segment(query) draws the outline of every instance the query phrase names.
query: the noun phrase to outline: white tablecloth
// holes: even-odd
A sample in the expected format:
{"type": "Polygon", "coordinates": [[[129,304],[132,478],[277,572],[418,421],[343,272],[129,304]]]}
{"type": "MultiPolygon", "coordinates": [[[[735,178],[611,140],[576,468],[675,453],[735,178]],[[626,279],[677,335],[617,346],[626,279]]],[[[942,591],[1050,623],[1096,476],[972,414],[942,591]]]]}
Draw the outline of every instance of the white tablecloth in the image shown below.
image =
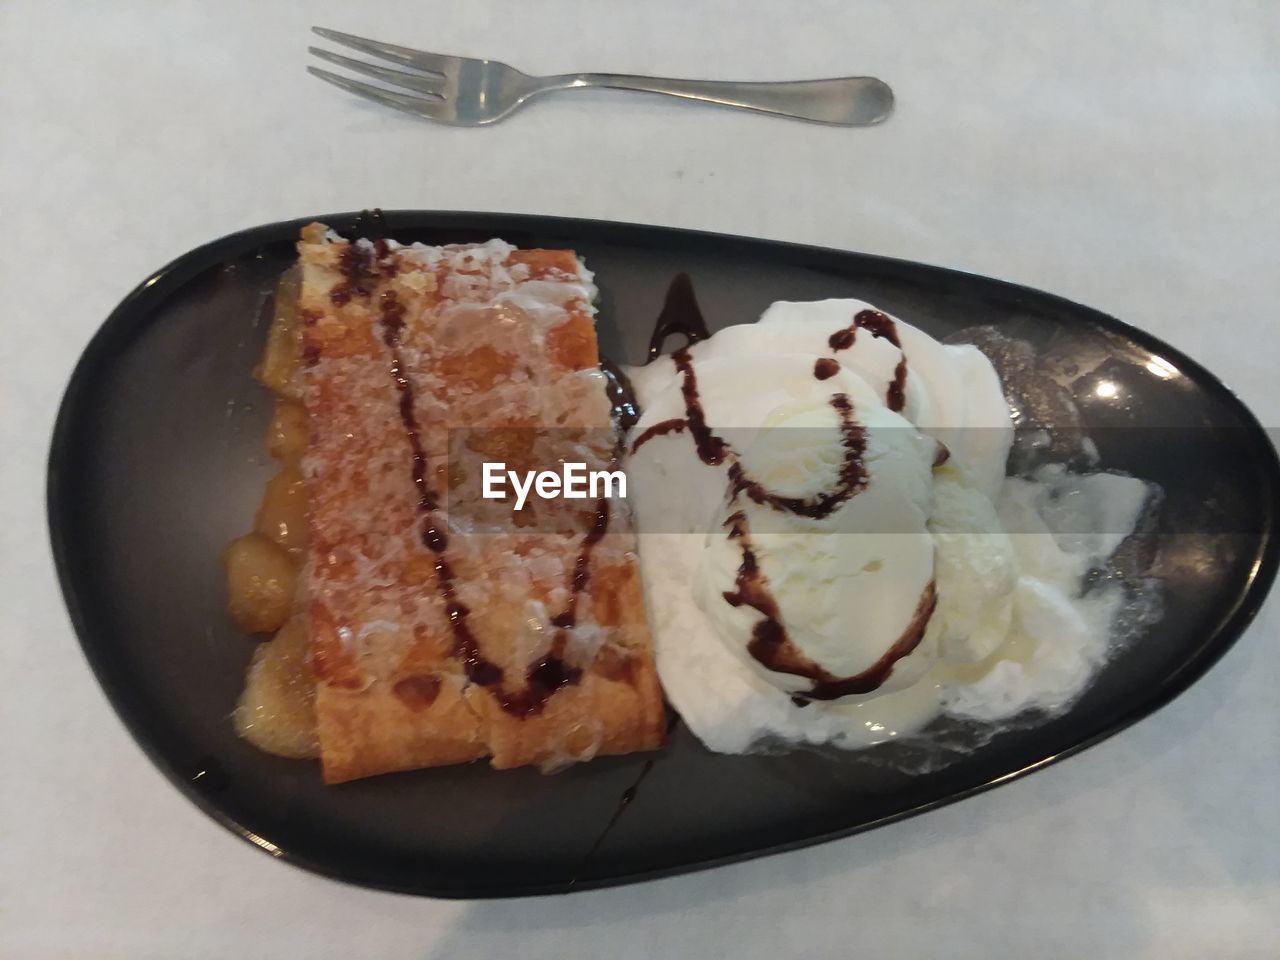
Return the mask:
{"type": "Polygon", "coordinates": [[[79,4],[9,0],[0,9],[0,206],[8,244],[0,262],[0,955],[7,958],[288,957],[1080,957],[1274,957],[1280,954],[1280,670],[1273,603],[1211,675],[1167,709],[1081,757],[957,806],[846,841],[695,875],[565,898],[480,903],[436,902],[355,889],[279,864],[217,827],[164,782],[115,719],[79,652],[54,582],[42,506],[45,459],[55,405],[80,349],[119,298],[154,268],[204,240],[263,221],[363,207],[526,211],[686,226],[837,246],[964,268],[1048,289],[1123,317],[1189,351],[1232,385],[1265,423],[1276,424],[1280,214],[1280,6],[1267,2],[735,2],[350,3],[79,4]],[[443,129],[362,103],[304,74],[310,23],[434,49],[500,58],[538,73],[588,69],[760,79],[869,73],[890,81],[899,110],[879,129],[838,130],[615,93],[555,97],[490,130],[443,129]]]}

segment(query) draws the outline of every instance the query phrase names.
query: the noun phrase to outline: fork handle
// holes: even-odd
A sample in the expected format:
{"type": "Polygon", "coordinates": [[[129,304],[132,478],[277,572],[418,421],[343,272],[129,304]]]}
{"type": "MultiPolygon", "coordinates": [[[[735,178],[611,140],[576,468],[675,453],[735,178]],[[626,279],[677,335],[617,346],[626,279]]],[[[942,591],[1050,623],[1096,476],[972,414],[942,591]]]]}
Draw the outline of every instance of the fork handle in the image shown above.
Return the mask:
{"type": "Polygon", "coordinates": [[[602,73],[585,73],[548,78],[546,89],[605,88],[639,91],[784,116],[825,124],[855,126],[874,124],[884,119],[892,111],[894,98],[888,85],[874,77],[851,77],[815,80],[775,82],[704,81],[602,73]]]}

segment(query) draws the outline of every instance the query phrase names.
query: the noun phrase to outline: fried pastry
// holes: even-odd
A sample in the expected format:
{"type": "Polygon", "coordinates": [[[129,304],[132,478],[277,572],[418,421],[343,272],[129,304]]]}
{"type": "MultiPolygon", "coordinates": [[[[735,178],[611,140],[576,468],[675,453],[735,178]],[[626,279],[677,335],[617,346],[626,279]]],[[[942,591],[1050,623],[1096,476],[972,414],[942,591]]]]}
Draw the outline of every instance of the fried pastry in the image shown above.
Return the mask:
{"type": "MultiPolygon", "coordinates": [[[[291,475],[305,480],[306,535],[260,512],[254,538],[268,538],[300,565],[291,629],[306,628],[307,680],[314,683],[315,738],[327,782],[490,757],[495,769],[534,764],[548,769],[597,756],[657,748],[663,740],[663,707],[650,647],[629,514],[622,500],[532,501],[521,510],[480,496],[478,466],[497,459],[513,468],[575,460],[612,462],[617,435],[597,356],[590,277],[571,250],[517,250],[504,242],[436,247],[342,239],[315,223],[302,231],[295,309],[279,310],[258,375],[279,397],[268,445],[285,463],[274,499],[284,503],[291,475]]],[[[243,701],[236,717],[243,735],[258,744],[308,742],[273,728],[274,718],[297,725],[299,696],[282,711],[243,701]]]]}

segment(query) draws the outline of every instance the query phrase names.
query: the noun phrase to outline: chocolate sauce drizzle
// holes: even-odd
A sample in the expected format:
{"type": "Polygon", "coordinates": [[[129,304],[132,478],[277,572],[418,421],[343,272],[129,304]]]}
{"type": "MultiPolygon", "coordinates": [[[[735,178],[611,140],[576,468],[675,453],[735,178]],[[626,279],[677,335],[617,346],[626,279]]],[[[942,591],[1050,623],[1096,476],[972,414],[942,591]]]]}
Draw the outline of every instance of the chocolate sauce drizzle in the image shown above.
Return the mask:
{"type": "Polygon", "coordinates": [[[584,538],[576,560],[572,577],[570,595],[563,612],[551,618],[552,625],[565,630],[576,626],[578,599],[588,586],[590,577],[589,561],[593,547],[604,535],[608,527],[610,516],[610,504],[608,498],[599,498],[596,503],[596,512],[590,529],[584,538]]]}
{"type": "Polygon", "coordinates": [[[570,586],[570,594],[564,610],[551,618],[551,624],[557,629],[548,654],[527,668],[524,688],[516,692],[499,691],[498,698],[503,709],[520,717],[539,712],[553,693],[561,687],[578,683],[583,675],[581,668],[568,664],[563,658],[570,630],[577,625],[578,602],[590,583],[590,561],[593,548],[603,537],[607,531],[610,519],[610,501],[606,498],[598,498],[595,505],[595,512],[591,526],[584,537],[575,561],[570,586]]]}
{"type": "Polygon", "coordinates": [[[372,291],[376,276],[372,268],[372,252],[366,245],[351,242],[340,252],[338,265],[343,281],[332,288],[329,295],[333,304],[340,306],[346,304],[356,295],[368,298],[372,291]]]}
{"type": "Polygon", "coordinates": [[[393,290],[387,290],[381,295],[380,309],[383,340],[391,354],[391,374],[399,395],[399,414],[412,454],[412,475],[417,496],[417,509],[423,516],[420,538],[423,544],[436,557],[434,566],[438,587],[454,639],[454,653],[462,658],[465,674],[471,682],[486,686],[502,683],[502,669],[484,657],[468,624],[469,609],[457,599],[456,576],[447,556],[449,536],[438,515],[436,495],[427,484],[426,473],[428,461],[421,439],[414,409],[414,388],[406,374],[401,349],[404,309],[393,290]]]}
{"type": "Polygon", "coordinates": [[[685,343],[670,355],[682,377],[682,387],[686,408],[686,417],[670,419],[651,426],[631,444],[632,455],[648,441],[656,437],[690,430],[700,457],[706,464],[717,465],[722,462],[728,448],[724,441],[712,434],[706,424],[691,358],[687,348],[693,344],[709,338],[708,328],[695,294],[691,278],[687,273],[678,273],[670,283],[650,341],[649,360],[657,359],[667,339],[674,335],[683,336],[685,343]]]}
{"type": "Polygon", "coordinates": [[[628,377],[619,366],[608,359],[602,358],[599,365],[606,382],[606,394],[610,402],[612,419],[620,435],[629,430],[639,420],[639,412],[636,404],[633,390],[628,377]]]}
{"type": "MultiPolygon", "coordinates": [[[[399,415],[412,455],[412,478],[417,495],[416,508],[422,516],[420,540],[435,558],[436,583],[454,639],[453,654],[461,659],[467,680],[480,686],[496,688],[492,693],[504,711],[521,717],[540,712],[552,694],[564,686],[579,683],[583,671],[562,659],[570,630],[576,623],[578,599],[589,583],[591,551],[607,531],[610,513],[608,499],[598,499],[594,518],[575,561],[566,610],[551,620],[557,631],[548,654],[527,668],[524,687],[513,692],[503,688],[503,668],[485,657],[469,625],[469,608],[457,598],[456,576],[448,556],[449,536],[444,518],[439,513],[437,496],[427,482],[428,461],[416,419],[414,387],[406,372],[401,346],[405,309],[394,290],[386,290],[379,296],[379,313],[383,341],[391,356],[391,373],[399,398],[399,415]]],[[[349,244],[340,255],[339,266],[344,279],[329,295],[335,304],[347,303],[354,295],[370,298],[378,276],[394,276],[397,267],[386,240],[379,239],[372,246],[349,244]]]]}
{"type": "Polygon", "coordinates": [[[680,433],[685,431],[689,422],[684,418],[672,418],[655,424],[644,431],[633,443],[631,447],[632,455],[644,444],[654,438],[674,433],[680,433]]]}
{"type": "Polygon", "coordinates": [[[832,700],[871,692],[879,688],[888,677],[895,663],[912,652],[919,643],[936,604],[936,590],[933,580],[926,586],[910,624],[896,642],[872,665],[857,675],[838,678],[813,662],[791,641],[782,620],[780,608],[759,565],[751,540],[745,512],[737,510],[725,520],[729,538],[739,542],[744,557],[736,575],[735,590],[723,592],[724,599],[733,606],[749,606],[763,616],[754,626],[748,649],[753,658],[772,671],[804,677],[812,681],[810,689],[793,695],[792,699],[798,706],[813,700],[832,700]]]}
{"type": "Polygon", "coordinates": [[[815,361],[814,368],[814,376],[816,380],[823,381],[829,379],[839,371],[840,365],[838,361],[830,358],[820,358],[815,361]]]}
{"type": "Polygon", "coordinates": [[[686,409],[686,427],[692,437],[699,457],[705,464],[713,466],[721,464],[731,451],[727,442],[713,432],[706,422],[704,409],[700,398],[695,370],[688,348],[684,347],[672,354],[672,358],[682,377],[682,392],[686,409]]]}
{"type": "Polygon", "coordinates": [[[656,359],[661,353],[666,340],[671,336],[678,335],[685,338],[685,347],[709,338],[710,334],[695,295],[691,278],[686,272],[675,275],[669,286],[650,341],[648,355],[650,360],[656,359]]]}
{"type": "Polygon", "coordinates": [[[379,238],[371,244],[351,242],[339,254],[339,270],[344,280],[332,288],[329,295],[333,304],[343,306],[357,296],[369,298],[379,277],[392,278],[398,270],[398,264],[386,239],[379,238]]]}
{"type": "MultiPolygon", "coordinates": [[[[849,326],[834,333],[827,339],[830,349],[836,352],[853,347],[858,329],[866,329],[873,337],[885,339],[900,351],[901,356],[895,368],[894,375],[886,391],[886,405],[891,411],[900,412],[905,404],[905,388],[908,370],[905,356],[894,320],[880,311],[868,309],[857,312],[849,326]]],[[[815,365],[815,376],[822,380],[832,375],[834,371],[824,376],[819,375],[815,365]]]]}
{"type": "Polygon", "coordinates": [[[867,486],[868,477],[863,458],[866,450],[866,431],[854,418],[852,403],[846,394],[836,394],[829,401],[839,417],[843,452],[839,481],[834,491],[822,491],[811,499],[785,497],[768,490],[764,485],[748,476],[738,460],[730,465],[731,498],[735,499],[744,492],[754,503],[814,519],[823,519],[867,486]]]}
{"type": "Polygon", "coordinates": [[[830,336],[828,342],[833,352],[850,348],[854,343],[858,329],[865,329],[874,337],[887,339],[893,346],[902,349],[894,321],[888,315],[876,310],[866,309],[858,312],[848,327],[843,328],[830,336]]]}
{"type": "Polygon", "coordinates": [[[384,212],[380,207],[362,209],[354,218],[351,224],[351,231],[353,235],[361,237],[378,238],[387,238],[390,234],[390,224],[384,212]]]}
{"type": "Polygon", "coordinates": [[[895,367],[894,376],[886,391],[886,405],[891,411],[899,412],[905,407],[905,389],[907,374],[907,363],[904,354],[895,367]]]}
{"type": "Polygon", "coordinates": [[[689,431],[700,459],[705,463],[713,466],[721,464],[732,452],[727,442],[712,431],[706,422],[692,359],[687,347],[683,347],[670,355],[681,377],[681,388],[685,406],[685,417],[662,421],[648,428],[632,443],[631,450],[632,455],[645,443],[658,436],[689,431]]]}

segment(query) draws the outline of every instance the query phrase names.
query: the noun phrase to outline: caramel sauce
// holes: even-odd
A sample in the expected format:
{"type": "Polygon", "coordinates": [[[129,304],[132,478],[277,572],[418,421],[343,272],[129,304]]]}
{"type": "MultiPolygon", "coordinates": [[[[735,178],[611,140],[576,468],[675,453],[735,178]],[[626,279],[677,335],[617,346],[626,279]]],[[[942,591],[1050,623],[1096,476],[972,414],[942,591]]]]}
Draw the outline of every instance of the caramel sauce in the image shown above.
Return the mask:
{"type": "Polygon", "coordinates": [[[427,674],[415,674],[397,681],[392,688],[393,695],[412,710],[425,709],[435,702],[439,694],[442,682],[438,676],[427,674]]]}

